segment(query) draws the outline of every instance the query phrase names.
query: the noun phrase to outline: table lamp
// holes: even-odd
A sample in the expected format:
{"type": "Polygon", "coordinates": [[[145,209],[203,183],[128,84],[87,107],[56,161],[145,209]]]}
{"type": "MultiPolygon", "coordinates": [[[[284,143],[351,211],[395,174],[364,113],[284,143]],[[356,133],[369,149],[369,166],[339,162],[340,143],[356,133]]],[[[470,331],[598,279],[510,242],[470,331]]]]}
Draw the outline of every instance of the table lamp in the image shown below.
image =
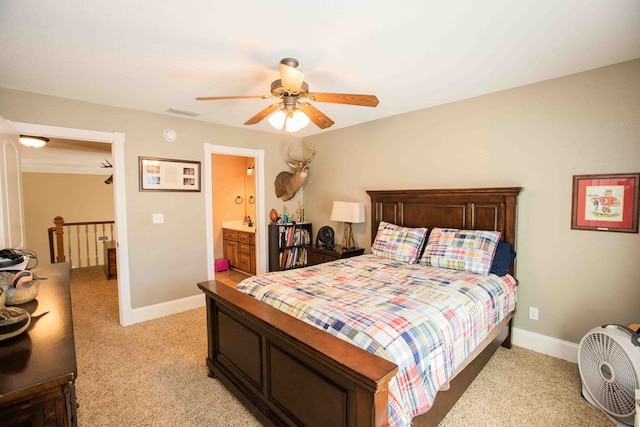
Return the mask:
{"type": "Polygon", "coordinates": [[[364,204],[355,202],[350,202],[334,201],[333,204],[331,216],[331,221],[345,222],[342,244],[342,249],[357,249],[358,245],[353,237],[352,228],[352,223],[361,223],[365,222],[364,204]]]}

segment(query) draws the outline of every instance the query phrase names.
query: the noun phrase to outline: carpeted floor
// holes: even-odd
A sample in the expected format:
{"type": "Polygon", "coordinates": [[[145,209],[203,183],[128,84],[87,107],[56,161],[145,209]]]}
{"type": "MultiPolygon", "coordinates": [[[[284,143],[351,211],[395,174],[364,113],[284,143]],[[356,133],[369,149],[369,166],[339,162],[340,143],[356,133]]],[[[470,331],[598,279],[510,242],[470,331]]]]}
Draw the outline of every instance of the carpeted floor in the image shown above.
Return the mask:
{"type": "MultiPolygon", "coordinates": [[[[243,426],[260,426],[259,422],[217,380],[208,377],[205,359],[207,354],[205,312],[202,308],[126,327],[120,326],[118,320],[117,285],[116,280],[106,280],[101,266],[72,270],[71,287],[78,370],[77,388],[79,425],[84,427],[103,426],[243,426]]],[[[609,427],[614,425],[606,416],[581,398],[577,365],[514,346],[511,350],[501,348],[441,424],[442,427],[473,426],[578,426],[609,427]]]]}

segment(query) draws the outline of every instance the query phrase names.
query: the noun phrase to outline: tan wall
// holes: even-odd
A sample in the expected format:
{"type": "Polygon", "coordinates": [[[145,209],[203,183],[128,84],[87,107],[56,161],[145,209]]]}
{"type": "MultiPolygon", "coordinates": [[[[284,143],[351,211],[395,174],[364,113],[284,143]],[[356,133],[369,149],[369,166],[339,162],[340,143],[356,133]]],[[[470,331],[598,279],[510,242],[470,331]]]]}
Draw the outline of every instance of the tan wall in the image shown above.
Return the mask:
{"type": "MultiPolygon", "coordinates": [[[[515,323],[519,328],[576,343],[592,327],[607,323],[629,324],[640,320],[640,237],[636,234],[570,230],[572,175],[607,173],[640,172],[640,60],[621,64],[437,107],[414,112],[308,138],[318,151],[305,193],[306,211],[315,228],[327,224],[333,226],[339,236],[343,227],[329,221],[332,200],[350,200],[370,203],[364,190],[512,186],[525,187],[519,199],[517,276],[519,280],[519,309],[515,323]],[[528,319],[528,306],[538,307],[540,319],[536,322],[528,319]]],[[[354,225],[359,243],[368,247],[370,242],[369,223],[354,225]]]]}
{"type": "MultiPolygon", "coordinates": [[[[204,193],[162,192],[140,192],[138,184],[138,156],[204,161],[204,143],[265,150],[266,224],[269,209],[283,205],[275,196],[273,182],[277,174],[286,167],[286,152],[289,143],[300,143],[300,138],[261,132],[248,129],[223,126],[165,114],[156,114],[0,88],[0,116],[10,121],[110,132],[123,132],[125,136],[125,176],[128,241],[118,243],[128,245],[130,274],[131,304],[133,309],[201,294],[195,283],[207,278],[208,269],[206,255],[208,237],[206,230],[207,223],[204,193]],[[167,143],[162,136],[167,127],[177,131],[177,141],[167,143]],[[153,213],[164,213],[164,224],[152,224],[153,213]]],[[[202,176],[203,182],[210,178],[202,176]]]]}
{"type": "MultiPolygon", "coordinates": [[[[66,222],[109,221],[114,221],[114,207],[113,186],[103,183],[107,176],[95,175],[73,174],[25,173],[21,174],[23,179],[22,192],[23,190],[27,248],[36,252],[39,264],[44,265],[50,264],[48,229],[54,226],[53,217],[62,216],[66,222]]],[[[90,250],[90,265],[102,265],[102,246],[92,241],[89,246],[90,250]],[[95,256],[99,257],[99,262],[95,263],[95,256]]],[[[75,266],[87,266],[86,260],[81,259],[81,264],[74,262],[75,266]]]]}

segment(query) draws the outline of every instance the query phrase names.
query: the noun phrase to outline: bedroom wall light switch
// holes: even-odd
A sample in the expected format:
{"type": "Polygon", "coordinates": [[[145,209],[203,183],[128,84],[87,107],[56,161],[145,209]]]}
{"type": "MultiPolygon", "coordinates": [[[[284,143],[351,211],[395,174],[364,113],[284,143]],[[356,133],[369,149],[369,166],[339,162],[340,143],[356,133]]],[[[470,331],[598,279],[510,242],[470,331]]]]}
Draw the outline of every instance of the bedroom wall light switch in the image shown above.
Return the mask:
{"type": "Polygon", "coordinates": [[[164,215],[162,214],[153,214],[153,224],[160,224],[164,223],[164,215]]]}
{"type": "Polygon", "coordinates": [[[537,320],[539,319],[539,315],[538,308],[536,307],[529,307],[529,319],[532,320],[537,320]]]}

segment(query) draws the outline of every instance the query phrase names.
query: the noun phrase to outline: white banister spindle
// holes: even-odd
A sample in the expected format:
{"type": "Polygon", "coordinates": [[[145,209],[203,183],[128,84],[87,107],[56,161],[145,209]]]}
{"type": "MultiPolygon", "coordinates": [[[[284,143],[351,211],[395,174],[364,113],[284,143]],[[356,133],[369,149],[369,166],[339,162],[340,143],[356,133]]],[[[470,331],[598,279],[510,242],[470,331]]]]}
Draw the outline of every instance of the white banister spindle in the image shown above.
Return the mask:
{"type": "Polygon", "coordinates": [[[99,265],[98,248],[98,243],[97,239],[98,231],[97,224],[93,224],[93,242],[95,257],[95,265],[99,265]]]}

